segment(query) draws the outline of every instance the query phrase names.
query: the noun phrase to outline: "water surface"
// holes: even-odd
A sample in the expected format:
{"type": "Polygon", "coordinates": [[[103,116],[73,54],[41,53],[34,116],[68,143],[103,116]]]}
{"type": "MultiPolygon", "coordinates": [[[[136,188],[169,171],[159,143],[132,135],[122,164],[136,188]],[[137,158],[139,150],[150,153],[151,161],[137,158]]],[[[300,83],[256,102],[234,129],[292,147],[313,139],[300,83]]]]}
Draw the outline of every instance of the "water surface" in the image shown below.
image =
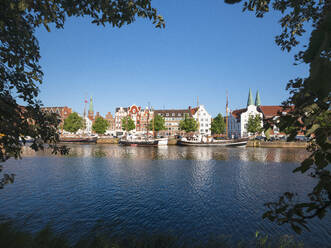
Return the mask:
{"type": "MultiPolygon", "coordinates": [[[[263,203],[274,200],[284,192],[294,191],[304,196],[316,182],[306,175],[290,173],[307,155],[304,149],[248,148],[188,147],[171,146],[162,148],[122,147],[115,145],[70,145],[71,151],[69,156],[51,156],[46,152],[35,153],[25,148],[23,160],[9,160],[4,164],[6,173],[14,172],[16,176],[15,184],[6,186],[0,193],[0,214],[20,221],[28,231],[36,231],[45,225],[51,223],[56,232],[74,234],[71,238],[76,239],[87,233],[101,223],[103,228],[113,235],[134,234],[146,232],[151,233],[173,233],[186,243],[192,240],[206,240],[210,237],[220,235],[228,235],[236,239],[252,239],[256,231],[275,236],[286,234],[295,235],[288,226],[278,226],[260,218],[265,210],[263,203]]],[[[309,245],[327,247],[331,242],[331,219],[328,215],[323,221],[315,220],[310,223],[311,231],[295,237],[309,245]]]]}

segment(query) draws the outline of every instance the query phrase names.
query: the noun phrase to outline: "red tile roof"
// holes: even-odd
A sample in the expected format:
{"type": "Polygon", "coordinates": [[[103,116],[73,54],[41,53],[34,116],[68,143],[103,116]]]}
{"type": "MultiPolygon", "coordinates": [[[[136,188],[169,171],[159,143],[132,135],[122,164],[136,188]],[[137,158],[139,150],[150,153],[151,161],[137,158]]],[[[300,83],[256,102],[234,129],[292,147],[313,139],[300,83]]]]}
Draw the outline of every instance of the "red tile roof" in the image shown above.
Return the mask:
{"type": "Polygon", "coordinates": [[[248,109],[246,108],[242,108],[244,109],[240,109],[232,111],[231,114],[237,119],[239,119],[241,114],[242,113],[246,111],[248,109]]]}
{"type": "Polygon", "coordinates": [[[194,108],[189,108],[192,116],[198,111],[198,107],[194,108]]]}
{"type": "MultiPolygon", "coordinates": [[[[290,109],[285,109],[284,111],[282,106],[274,106],[270,105],[272,106],[260,106],[258,107],[258,111],[262,112],[264,116],[264,118],[271,118],[279,115],[279,111],[280,113],[285,112],[289,112],[293,107],[290,109]]],[[[239,119],[241,114],[247,110],[247,108],[244,108],[242,109],[235,110],[231,113],[235,118],[239,119]]]]}
{"type": "Polygon", "coordinates": [[[280,115],[279,112],[281,113],[284,112],[288,112],[292,109],[286,109],[284,110],[282,106],[260,106],[259,109],[263,114],[264,116],[264,118],[271,118],[275,116],[279,116],[280,115]]]}

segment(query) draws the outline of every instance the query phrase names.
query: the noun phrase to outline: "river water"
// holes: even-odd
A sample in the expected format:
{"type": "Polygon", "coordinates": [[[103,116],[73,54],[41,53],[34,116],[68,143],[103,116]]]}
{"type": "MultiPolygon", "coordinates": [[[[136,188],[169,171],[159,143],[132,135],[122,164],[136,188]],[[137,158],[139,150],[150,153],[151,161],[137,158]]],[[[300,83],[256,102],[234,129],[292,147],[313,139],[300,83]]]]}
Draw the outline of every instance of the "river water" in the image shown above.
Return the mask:
{"type": "Polygon", "coordinates": [[[248,148],[186,147],[171,146],[162,148],[124,147],[113,145],[70,145],[71,151],[69,156],[52,156],[46,152],[35,153],[25,148],[22,161],[11,159],[4,164],[4,172],[16,174],[15,183],[0,190],[0,215],[6,218],[11,218],[23,225],[26,230],[36,231],[50,223],[56,232],[67,234],[74,240],[99,227],[113,235],[148,233],[163,233],[174,234],[181,240],[188,243],[192,240],[204,241],[212,237],[223,235],[238,240],[253,238],[256,231],[273,236],[289,234],[311,246],[328,247],[331,243],[331,221],[330,214],[322,220],[312,220],[309,225],[311,232],[305,231],[301,236],[297,235],[287,226],[278,226],[261,217],[266,208],[262,204],[277,199],[283,192],[292,191],[305,196],[316,182],[309,176],[291,172],[307,155],[305,149],[248,148]]]}

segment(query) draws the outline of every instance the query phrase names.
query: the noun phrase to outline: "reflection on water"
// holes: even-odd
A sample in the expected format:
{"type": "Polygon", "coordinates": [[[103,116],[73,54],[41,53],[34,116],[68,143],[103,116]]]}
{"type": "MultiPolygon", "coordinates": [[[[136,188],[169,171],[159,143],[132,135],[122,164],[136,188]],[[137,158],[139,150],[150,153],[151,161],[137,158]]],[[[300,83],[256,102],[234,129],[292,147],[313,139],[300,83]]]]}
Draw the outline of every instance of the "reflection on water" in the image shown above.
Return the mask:
{"type": "MultiPolygon", "coordinates": [[[[291,172],[308,155],[304,149],[248,148],[188,147],[171,146],[159,148],[137,147],[123,147],[115,145],[69,145],[71,151],[69,156],[50,156],[49,152],[34,153],[25,147],[22,160],[10,160],[5,163],[6,173],[16,173],[16,182],[0,190],[0,214],[19,220],[29,230],[35,231],[50,222],[57,232],[75,234],[81,237],[94,227],[100,220],[110,226],[112,235],[125,235],[129,232],[137,234],[145,231],[155,233],[169,232],[179,235],[182,240],[190,242],[193,238],[203,241],[214,235],[230,235],[238,239],[251,239],[257,230],[272,235],[294,234],[288,226],[281,227],[260,218],[265,210],[263,204],[268,201],[276,200],[283,192],[294,191],[303,196],[317,183],[309,176],[291,172]],[[34,216],[25,223],[28,216],[34,216]]],[[[321,220],[313,220],[310,224],[311,233],[305,232],[303,236],[296,237],[308,244],[324,247],[331,243],[331,217],[321,220]]]]}
{"type": "MultiPolygon", "coordinates": [[[[198,160],[202,161],[213,160],[238,160],[245,161],[268,162],[302,162],[309,154],[305,149],[299,148],[252,148],[240,147],[236,148],[216,147],[183,147],[177,146],[155,147],[124,147],[116,145],[104,145],[100,144],[96,145],[89,145],[69,144],[70,152],[69,157],[95,157],[99,158],[106,157],[114,159],[153,160],[198,160]]],[[[50,152],[35,152],[27,147],[24,147],[22,156],[49,156],[50,152]]]]}

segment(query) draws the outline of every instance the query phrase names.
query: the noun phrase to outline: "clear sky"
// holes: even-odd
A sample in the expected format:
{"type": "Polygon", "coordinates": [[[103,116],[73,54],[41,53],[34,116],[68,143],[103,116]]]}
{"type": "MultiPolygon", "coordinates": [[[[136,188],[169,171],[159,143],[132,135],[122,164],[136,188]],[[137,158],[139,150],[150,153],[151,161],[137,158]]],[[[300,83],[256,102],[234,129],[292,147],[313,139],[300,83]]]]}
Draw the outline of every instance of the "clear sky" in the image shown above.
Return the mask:
{"type": "MultiPolygon", "coordinates": [[[[260,92],[262,105],[278,105],[288,97],[285,87],[288,80],[301,76],[306,76],[308,72],[306,65],[293,66],[293,57],[295,50],[291,53],[283,52],[275,44],[274,37],[282,31],[278,22],[279,14],[271,13],[262,19],[257,19],[252,12],[241,13],[242,5],[225,5],[222,0],[168,0],[152,0],[153,5],[166,20],[166,29],[156,29],[150,21],[141,18],[132,24],[121,28],[113,28],[109,25],[105,27],[93,25],[89,18],[72,18],[67,20],[64,29],[58,30],[54,29],[49,33],[43,28],[38,29],[36,34],[41,46],[41,65],[45,74],[40,96],[45,106],[68,106],[82,114],[84,106],[84,98],[92,96],[94,101],[94,111],[103,114],[110,112],[114,113],[116,107],[121,106],[125,107],[135,104],[145,107],[150,103],[155,109],[172,108],[184,108],[195,105],[198,99],[214,117],[218,112],[225,113],[226,89],[229,95],[229,106],[232,110],[246,106],[249,87],[255,95],[257,88],[260,92]]],[[[303,41],[307,42],[307,36],[303,41]]]]}

